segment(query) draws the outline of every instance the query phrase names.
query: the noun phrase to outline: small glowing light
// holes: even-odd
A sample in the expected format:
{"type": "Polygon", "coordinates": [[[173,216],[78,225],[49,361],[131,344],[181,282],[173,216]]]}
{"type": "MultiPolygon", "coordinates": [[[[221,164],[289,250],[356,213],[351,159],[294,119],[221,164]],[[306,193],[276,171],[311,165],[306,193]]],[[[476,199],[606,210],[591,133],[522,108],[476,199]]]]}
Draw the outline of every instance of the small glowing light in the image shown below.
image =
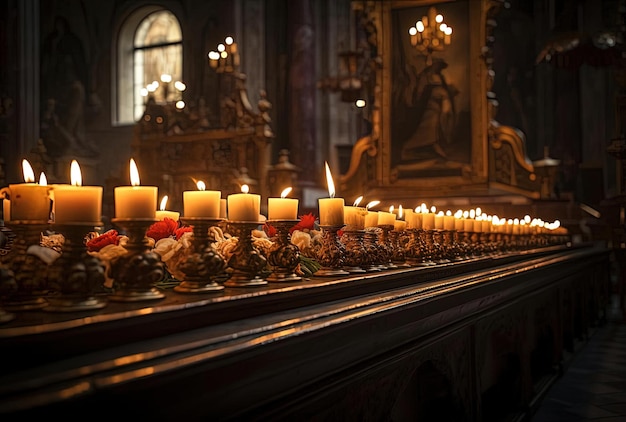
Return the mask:
{"type": "Polygon", "coordinates": [[[445,33],[448,27],[447,24],[443,23],[442,23],[439,28],[443,33],[445,33]]]}
{"type": "Polygon", "coordinates": [[[146,88],[141,88],[140,91],[140,95],[144,97],[146,97],[148,94],[148,89],[146,88]]]}
{"type": "Polygon", "coordinates": [[[249,193],[249,186],[246,184],[245,184],[241,186],[241,192],[244,193],[249,193]]]}
{"type": "Polygon", "coordinates": [[[359,196],[358,199],[357,197],[353,203],[353,206],[357,207],[359,203],[360,203],[363,198],[363,196],[359,196]]]}
{"type": "Polygon", "coordinates": [[[414,210],[414,213],[422,213],[422,209],[421,206],[417,206],[414,210]]]}
{"type": "Polygon", "coordinates": [[[531,217],[529,215],[525,215],[524,217],[524,221],[527,223],[530,223],[531,221],[531,217]]]}
{"type": "Polygon", "coordinates": [[[334,198],[335,192],[335,188],[331,172],[329,166],[327,162],[325,162],[325,169],[328,188],[328,190],[330,198],[334,198]]]}
{"type": "Polygon", "coordinates": [[[415,27],[419,33],[423,32],[425,29],[424,25],[422,21],[418,21],[419,22],[416,22],[415,27]]]}
{"type": "Polygon", "coordinates": [[[469,217],[473,219],[476,217],[476,210],[472,209],[469,212],[469,217]]]}
{"type": "Polygon", "coordinates": [[[418,31],[417,31],[416,27],[410,27],[409,30],[409,35],[413,36],[417,34],[418,31]]]}
{"type": "Polygon", "coordinates": [[[437,216],[442,217],[444,216],[444,212],[443,211],[439,211],[437,214],[437,216]]]}
{"type": "Polygon", "coordinates": [[[198,190],[203,191],[206,189],[206,186],[204,182],[200,180],[196,183],[197,185],[198,190]]]}
{"type": "Polygon", "coordinates": [[[448,216],[452,216],[452,212],[449,210],[447,210],[445,215],[448,216]]]}
{"type": "Polygon", "coordinates": [[[78,160],[72,160],[70,168],[70,175],[71,185],[76,186],[82,186],[82,177],[80,167],[77,161],[78,160]]]}
{"type": "Polygon", "coordinates": [[[463,217],[463,211],[461,210],[457,210],[454,215],[455,218],[459,219],[463,217]]]}
{"type": "Polygon", "coordinates": [[[225,47],[224,44],[220,44],[217,46],[218,52],[223,52],[225,51],[225,47]]]}
{"type": "Polygon", "coordinates": [[[138,170],[135,162],[133,158],[131,158],[130,161],[130,176],[131,186],[139,186],[140,184],[140,180],[138,170]]]}
{"type": "Polygon", "coordinates": [[[436,14],[435,21],[438,23],[442,23],[443,21],[443,15],[439,14],[437,16],[436,14]]]}
{"type": "Polygon", "coordinates": [[[179,91],[184,91],[186,90],[186,86],[183,82],[179,81],[176,81],[174,84],[175,88],[179,91]]]}
{"type": "Polygon", "coordinates": [[[393,213],[394,209],[394,207],[392,204],[389,208],[389,213],[393,213]]]}
{"type": "Polygon", "coordinates": [[[168,202],[168,197],[166,194],[162,199],[160,203],[160,209],[161,211],[165,211],[166,210],[167,200],[168,202]]]}
{"type": "Polygon", "coordinates": [[[224,51],[222,51],[220,55],[222,57],[220,58],[226,59],[228,57],[228,53],[224,51]]]}
{"type": "Polygon", "coordinates": [[[365,107],[366,103],[366,101],[362,99],[357,99],[355,103],[356,107],[362,108],[365,107]]]}
{"type": "Polygon", "coordinates": [[[184,108],[186,105],[184,101],[180,100],[176,102],[176,108],[180,110],[184,109],[184,108]]]}
{"type": "Polygon", "coordinates": [[[225,38],[225,43],[228,45],[232,45],[234,41],[233,38],[234,37],[229,36],[225,38]]]}
{"type": "Polygon", "coordinates": [[[41,172],[40,175],[39,181],[39,185],[46,186],[47,186],[47,177],[46,177],[44,172],[41,172]]]}
{"type": "Polygon", "coordinates": [[[402,218],[403,216],[403,210],[402,205],[399,205],[398,212],[398,218],[402,218]]]}
{"type": "Polygon", "coordinates": [[[169,74],[162,74],[160,78],[162,82],[166,83],[170,83],[172,80],[172,76],[169,74]]]}
{"type": "Polygon", "coordinates": [[[555,229],[559,227],[560,227],[561,224],[559,220],[555,220],[552,224],[555,229]]]}
{"type": "Polygon", "coordinates": [[[475,211],[476,212],[476,216],[480,216],[482,213],[482,211],[480,207],[477,207],[475,211]]]}
{"type": "Polygon", "coordinates": [[[208,53],[208,55],[209,59],[214,60],[218,60],[220,58],[220,54],[219,53],[215,51],[212,51],[208,53]]]}
{"type": "Polygon", "coordinates": [[[280,197],[282,198],[286,198],[288,194],[292,191],[292,187],[287,187],[289,188],[285,188],[281,193],[280,197]]]}
{"type": "Polygon", "coordinates": [[[23,173],[24,181],[27,183],[34,183],[35,179],[34,172],[29,162],[25,159],[23,159],[22,164],[23,173]]]}
{"type": "Polygon", "coordinates": [[[437,211],[436,206],[433,205],[430,209],[430,212],[435,213],[437,211]]]}
{"type": "Polygon", "coordinates": [[[452,27],[448,26],[447,27],[444,32],[445,32],[446,35],[451,35],[452,33],[452,27]]]}
{"type": "Polygon", "coordinates": [[[375,200],[374,201],[370,201],[366,206],[366,210],[367,208],[368,210],[373,207],[381,203],[379,202],[381,201],[375,200]]]}
{"type": "Polygon", "coordinates": [[[469,218],[469,213],[470,215],[469,211],[465,210],[464,212],[463,210],[463,218],[469,218]]]}

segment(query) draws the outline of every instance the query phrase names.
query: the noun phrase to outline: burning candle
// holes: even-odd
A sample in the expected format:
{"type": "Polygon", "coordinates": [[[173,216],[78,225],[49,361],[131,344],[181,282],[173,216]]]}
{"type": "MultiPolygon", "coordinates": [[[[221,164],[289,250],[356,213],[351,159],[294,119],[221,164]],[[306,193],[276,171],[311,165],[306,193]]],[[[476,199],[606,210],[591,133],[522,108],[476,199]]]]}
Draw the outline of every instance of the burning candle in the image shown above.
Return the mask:
{"type": "Polygon", "coordinates": [[[154,219],[156,210],[157,198],[157,186],[140,186],[140,180],[138,170],[135,161],[131,157],[130,164],[130,178],[131,186],[123,186],[114,188],[115,210],[116,218],[135,219],[154,219]]]}
{"type": "Polygon", "coordinates": [[[434,229],[437,230],[442,230],[444,227],[444,213],[443,211],[439,211],[434,217],[434,229]]]}
{"type": "Polygon", "coordinates": [[[12,184],[0,190],[0,197],[4,198],[4,202],[7,206],[3,210],[5,214],[5,221],[30,221],[47,222],[50,217],[50,187],[48,186],[44,176],[40,181],[46,184],[36,184],[33,170],[29,162],[25,158],[22,162],[23,174],[25,183],[19,184],[12,184]]]}
{"type": "Polygon", "coordinates": [[[98,224],[101,219],[102,200],[103,188],[100,186],[82,186],[82,176],[79,164],[76,160],[72,160],[70,167],[70,185],[56,185],[53,190],[54,202],[54,224],[79,223],[98,224]]]}
{"type": "Polygon", "coordinates": [[[183,191],[183,212],[185,217],[198,218],[207,218],[212,219],[220,217],[220,207],[221,191],[206,190],[206,184],[201,180],[196,183],[198,190],[196,191],[183,191]]]}
{"type": "Polygon", "coordinates": [[[168,199],[168,195],[164,195],[160,203],[160,208],[156,212],[155,216],[157,220],[161,221],[165,219],[165,218],[169,218],[175,221],[178,221],[180,216],[180,212],[166,210],[167,203],[168,199]]]}
{"type": "Polygon", "coordinates": [[[268,219],[273,220],[293,220],[297,219],[299,200],[292,198],[287,198],[287,195],[293,190],[290,186],[281,192],[280,198],[268,198],[268,219]]]}
{"type": "Polygon", "coordinates": [[[398,213],[397,218],[394,222],[394,230],[397,231],[403,231],[405,230],[407,225],[406,221],[402,220],[402,219],[404,215],[403,210],[401,204],[398,209],[398,213]]]}
{"type": "Polygon", "coordinates": [[[409,228],[413,229],[420,230],[423,228],[423,219],[422,208],[419,206],[414,209],[414,210],[410,217],[410,220],[408,224],[409,228]]]}
{"type": "Polygon", "coordinates": [[[379,201],[371,201],[371,202],[367,204],[365,208],[366,208],[367,213],[365,217],[364,227],[376,227],[378,223],[378,212],[374,211],[370,211],[371,208],[379,204],[381,202],[379,201]]]}
{"type": "Polygon", "coordinates": [[[383,225],[388,226],[390,225],[393,226],[396,220],[396,217],[394,213],[393,215],[393,206],[390,206],[389,211],[390,212],[380,211],[378,213],[378,225],[381,226],[383,225]]]}
{"type": "Polygon", "coordinates": [[[259,221],[260,209],[260,195],[249,193],[249,186],[244,184],[241,188],[242,193],[228,195],[228,219],[232,221],[251,222],[255,222],[259,221]]]}
{"type": "Polygon", "coordinates": [[[447,210],[443,220],[443,229],[449,231],[454,230],[455,222],[454,217],[451,212],[450,210],[447,210]]]}
{"type": "Polygon", "coordinates": [[[327,183],[330,198],[322,198],[318,199],[320,219],[320,226],[344,226],[344,207],[345,203],[343,198],[335,198],[335,189],[330,169],[327,162],[325,164],[327,183]]]}
{"type": "Polygon", "coordinates": [[[359,196],[354,202],[352,206],[344,206],[344,221],[346,225],[345,230],[351,230],[353,231],[364,230],[366,217],[368,213],[367,209],[364,207],[360,207],[358,206],[363,197],[359,196]]]}

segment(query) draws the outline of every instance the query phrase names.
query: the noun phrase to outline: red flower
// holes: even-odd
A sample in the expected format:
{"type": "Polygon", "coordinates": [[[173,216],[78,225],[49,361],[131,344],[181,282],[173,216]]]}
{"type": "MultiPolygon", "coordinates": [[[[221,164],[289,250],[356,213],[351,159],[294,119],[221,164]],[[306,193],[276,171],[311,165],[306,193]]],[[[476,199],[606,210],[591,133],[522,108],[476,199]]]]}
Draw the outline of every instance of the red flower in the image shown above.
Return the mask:
{"type": "Polygon", "coordinates": [[[118,232],[112,229],[106,232],[99,236],[93,238],[86,243],[87,250],[90,252],[98,252],[104,247],[108,245],[119,245],[119,239],[118,232]]]}
{"type": "Polygon", "coordinates": [[[339,229],[337,232],[337,235],[340,237],[342,237],[344,233],[344,230],[343,229],[339,229]]]}
{"type": "Polygon", "coordinates": [[[178,228],[178,222],[170,218],[165,217],[164,220],[153,223],[147,231],[146,236],[150,237],[155,240],[155,242],[164,238],[175,236],[175,233],[178,228]]]}
{"type": "Polygon", "coordinates": [[[271,238],[275,236],[277,232],[276,228],[275,227],[271,225],[266,223],[263,227],[264,232],[268,235],[267,236],[271,238]]]}
{"type": "Polygon", "coordinates": [[[187,232],[193,232],[193,227],[191,226],[185,226],[183,227],[177,228],[175,231],[175,236],[176,240],[179,240],[182,235],[187,232]]]}
{"type": "Polygon", "coordinates": [[[300,216],[300,222],[298,223],[290,229],[290,233],[293,233],[293,231],[298,230],[302,231],[306,229],[310,230],[314,229],[315,225],[316,217],[311,213],[310,213],[300,216]]]}

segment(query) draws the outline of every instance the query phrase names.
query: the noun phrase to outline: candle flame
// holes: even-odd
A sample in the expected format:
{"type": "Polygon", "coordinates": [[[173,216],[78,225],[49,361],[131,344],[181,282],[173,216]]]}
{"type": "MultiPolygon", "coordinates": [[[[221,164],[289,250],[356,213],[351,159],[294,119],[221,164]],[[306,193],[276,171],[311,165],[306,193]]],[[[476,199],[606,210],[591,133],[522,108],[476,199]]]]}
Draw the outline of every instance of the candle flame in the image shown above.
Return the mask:
{"type": "Polygon", "coordinates": [[[363,198],[363,196],[358,196],[360,197],[356,198],[353,204],[353,206],[357,207],[359,203],[360,203],[363,198]]]}
{"type": "Polygon", "coordinates": [[[375,201],[371,201],[366,205],[366,209],[368,209],[368,210],[373,207],[379,204],[381,202],[377,200],[373,200],[375,201]]]}
{"type": "Polygon", "coordinates": [[[131,186],[139,186],[140,184],[140,180],[138,170],[135,161],[131,157],[130,162],[130,176],[131,186]]]}
{"type": "Polygon", "coordinates": [[[22,164],[24,180],[27,183],[34,183],[35,179],[34,172],[29,162],[25,159],[23,159],[22,164]]]}
{"type": "Polygon", "coordinates": [[[72,160],[70,168],[70,175],[71,185],[76,186],[81,186],[82,184],[82,177],[80,167],[77,161],[76,160],[72,160]]]}
{"type": "Polygon", "coordinates": [[[452,212],[449,210],[446,211],[446,216],[452,216],[452,212]]]}
{"type": "Polygon", "coordinates": [[[464,212],[463,210],[463,218],[468,218],[469,216],[469,211],[465,210],[464,212]]]}
{"type": "Polygon", "coordinates": [[[47,179],[45,175],[45,173],[41,172],[40,175],[39,181],[39,185],[46,186],[47,186],[47,179]]]}
{"type": "Polygon", "coordinates": [[[200,180],[196,182],[198,190],[203,191],[206,189],[206,186],[204,182],[200,180]]]}
{"type": "Polygon", "coordinates": [[[402,205],[399,205],[398,213],[398,217],[400,220],[403,216],[403,210],[402,205]]]}
{"type": "Polygon", "coordinates": [[[326,178],[327,180],[328,190],[330,198],[334,198],[335,194],[335,188],[334,184],[328,163],[326,161],[325,164],[326,178]]]}
{"type": "Polygon", "coordinates": [[[167,200],[168,202],[168,197],[166,194],[162,199],[160,205],[160,211],[164,211],[166,210],[167,200]]]}
{"type": "Polygon", "coordinates": [[[389,208],[389,213],[393,213],[394,209],[394,207],[392,204],[389,208]]]}
{"type": "Polygon", "coordinates": [[[417,206],[414,210],[415,213],[422,213],[422,209],[421,206],[417,206]]]}
{"type": "Polygon", "coordinates": [[[289,187],[285,189],[281,192],[281,198],[286,198],[288,194],[292,191],[292,187],[289,187]]]}
{"type": "Polygon", "coordinates": [[[245,184],[241,186],[241,189],[242,193],[249,193],[249,186],[246,184],[245,184]]]}
{"type": "Polygon", "coordinates": [[[436,206],[433,205],[430,209],[430,212],[435,213],[437,211],[436,206]]]}
{"type": "Polygon", "coordinates": [[[454,215],[455,218],[459,219],[463,217],[463,211],[461,210],[457,210],[455,214],[454,215]]]}
{"type": "Polygon", "coordinates": [[[482,211],[480,207],[477,207],[475,210],[476,216],[480,216],[482,213],[482,211]]]}

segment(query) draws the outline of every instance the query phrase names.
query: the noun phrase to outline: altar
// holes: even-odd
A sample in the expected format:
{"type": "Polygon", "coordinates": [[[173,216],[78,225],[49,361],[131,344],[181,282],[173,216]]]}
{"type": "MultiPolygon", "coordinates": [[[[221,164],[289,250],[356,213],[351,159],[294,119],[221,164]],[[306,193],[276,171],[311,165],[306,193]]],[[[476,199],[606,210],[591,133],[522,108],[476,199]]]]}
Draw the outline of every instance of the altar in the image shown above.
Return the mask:
{"type": "Polygon", "coordinates": [[[79,313],[22,312],[13,321],[0,325],[0,347],[3,351],[0,374],[0,413],[5,417],[61,417],[74,420],[92,417],[138,417],[150,419],[219,420],[418,420],[492,420],[531,414],[533,406],[560,373],[564,362],[585,342],[594,326],[603,319],[609,292],[609,250],[590,244],[561,245],[483,256],[435,266],[393,269],[365,274],[339,277],[309,277],[294,283],[274,283],[258,288],[227,288],[218,293],[183,295],[167,289],[163,300],[146,303],[112,303],[102,310],[79,313]]]}

